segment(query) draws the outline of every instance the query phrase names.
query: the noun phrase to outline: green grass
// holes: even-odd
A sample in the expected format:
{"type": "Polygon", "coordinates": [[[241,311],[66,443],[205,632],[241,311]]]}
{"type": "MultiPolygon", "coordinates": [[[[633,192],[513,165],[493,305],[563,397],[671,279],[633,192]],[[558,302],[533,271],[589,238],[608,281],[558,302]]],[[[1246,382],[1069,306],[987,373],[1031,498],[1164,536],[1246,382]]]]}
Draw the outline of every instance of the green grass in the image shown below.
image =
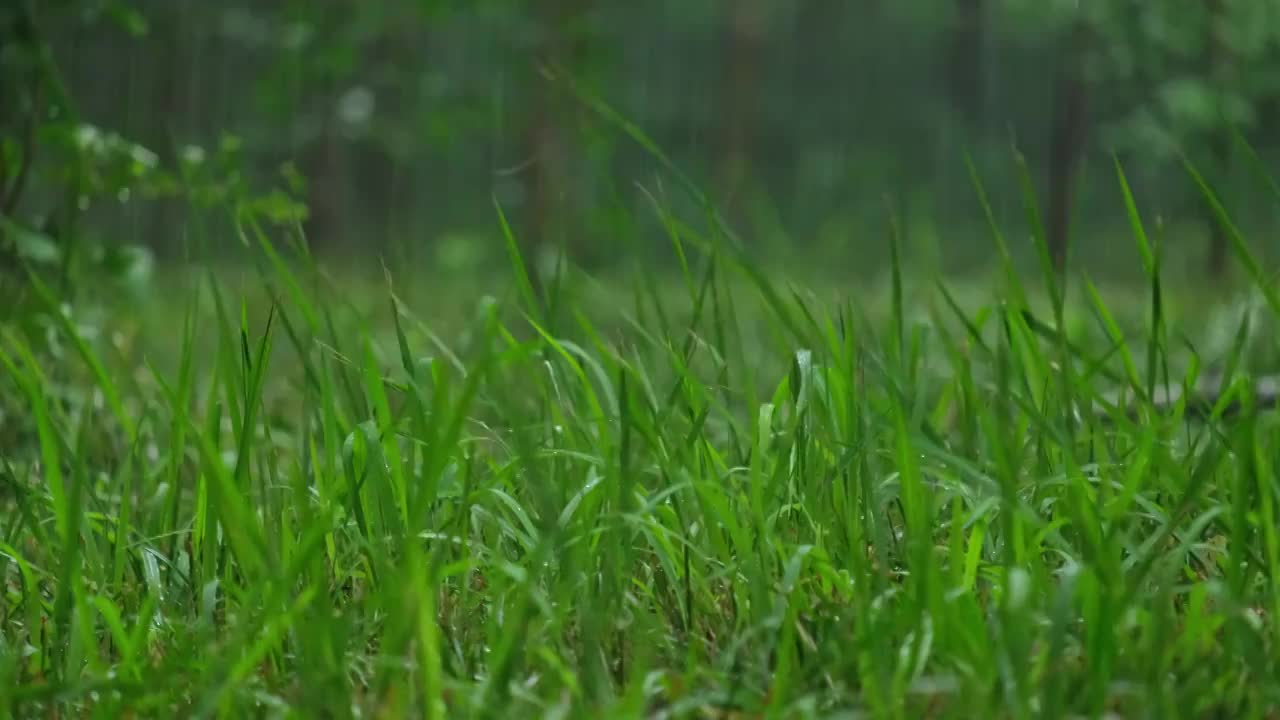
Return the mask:
{"type": "Polygon", "coordinates": [[[1146,401],[1159,385],[1191,383],[1206,364],[1223,365],[1248,404],[1247,371],[1276,349],[1267,325],[1278,313],[1271,287],[1241,241],[1235,246],[1260,295],[1251,325],[1236,320],[1217,344],[1196,335],[1195,297],[1161,286],[1161,255],[1130,202],[1133,233],[1151,283],[1113,305],[1085,278],[1024,283],[996,227],[997,283],[960,290],[910,277],[895,263],[883,290],[811,292],[779,282],[716,241],[669,221],[677,272],[669,277],[641,271],[602,284],[568,270],[536,292],[511,241],[514,281],[494,299],[415,284],[410,270],[357,293],[259,237],[255,272],[235,283],[199,273],[90,319],[38,287],[46,312],[0,330],[0,709],[14,717],[1044,717],[1275,718],[1280,711],[1280,518],[1277,514],[1280,424],[1266,411],[1194,419],[1182,404],[1162,414],[1146,401]],[[1101,393],[1123,386],[1136,398],[1136,418],[1099,402],[1101,393]]]}

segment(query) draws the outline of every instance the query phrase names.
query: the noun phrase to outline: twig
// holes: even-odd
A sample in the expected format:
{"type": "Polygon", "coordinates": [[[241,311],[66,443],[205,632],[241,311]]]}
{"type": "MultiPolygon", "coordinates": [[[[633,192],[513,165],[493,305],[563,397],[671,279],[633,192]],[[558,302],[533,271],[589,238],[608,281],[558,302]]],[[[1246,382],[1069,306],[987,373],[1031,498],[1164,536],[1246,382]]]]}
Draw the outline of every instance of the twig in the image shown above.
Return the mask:
{"type": "Polygon", "coordinates": [[[37,77],[32,100],[32,105],[26,117],[26,124],[21,153],[21,163],[11,185],[4,193],[0,214],[11,217],[16,209],[22,195],[32,166],[35,150],[35,141],[42,113],[44,84],[37,77]]]}

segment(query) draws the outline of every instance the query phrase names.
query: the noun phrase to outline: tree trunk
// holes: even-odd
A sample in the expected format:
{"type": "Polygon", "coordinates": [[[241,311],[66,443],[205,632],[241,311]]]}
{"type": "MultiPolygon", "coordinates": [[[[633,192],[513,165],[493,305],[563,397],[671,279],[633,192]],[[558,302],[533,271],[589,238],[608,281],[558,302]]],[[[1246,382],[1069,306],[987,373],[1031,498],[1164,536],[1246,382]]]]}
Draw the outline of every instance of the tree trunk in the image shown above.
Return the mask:
{"type": "MultiPolygon", "coordinates": [[[[1229,44],[1224,36],[1223,0],[1209,0],[1207,7],[1208,12],[1206,52],[1206,70],[1212,86],[1223,92],[1230,82],[1231,57],[1229,44]]],[[[1217,279],[1225,276],[1227,269],[1229,238],[1210,207],[1205,207],[1206,214],[1210,229],[1206,261],[1210,274],[1217,279]]],[[[1212,129],[1212,134],[1207,143],[1211,152],[1213,169],[1224,175],[1230,163],[1231,146],[1226,127],[1212,129]]],[[[1230,120],[1224,117],[1219,119],[1224,125],[1230,120]]]]}
{"type": "Polygon", "coordinates": [[[540,289],[541,274],[539,270],[540,255],[552,236],[551,222],[556,215],[554,205],[559,194],[560,176],[558,169],[560,157],[557,133],[549,100],[543,90],[534,101],[533,115],[526,131],[525,142],[528,149],[527,154],[532,159],[526,187],[526,210],[519,243],[525,266],[535,289],[540,289]]]}
{"type": "MultiPolygon", "coordinates": [[[[1213,278],[1222,278],[1227,274],[1229,255],[1229,239],[1225,230],[1211,208],[1206,207],[1206,214],[1209,225],[1209,234],[1206,260],[1208,271],[1213,278]]],[[[1213,164],[1220,170],[1228,166],[1230,154],[1230,145],[1228,139],[1219,132],[1210,142],[1210,148],[1213,155],[1213,164]]]]}
{"type": "MultiPolygon", "coordinates": [[[[182,19],[194,17],[189,0],[178,0],[168,14],[162,16],[165,27],[153,36],[163,38],[167,61],[158,65],[159,81],[158,98],[154,106],[160,111],[153,115],[155,126],[148,128],[147,140],[167,155],[173,150],[171,141],[186,142],[191,138],[191,120],[194,116],[195,96],[191,88],[193,76],[190,49],[196,40],[182,19]]],[[[145,240],[153,252],[168,254],[185,254],[190,248],[178,245],[184,234],[186,204],[179,198],[164,198],[157,201],[148,216],[148,227],[145,240]]]]}
{"type": "Polygon", "coordinates": [[[343,192],[340,163],[341,147],[335,123],[332,93],[326,93],[326,101],[322,111],[324,115],[319,136],[312,141],[303,159],[303,168],[308,181],[307,188],[308,217],[303,226],[308,245],[315,247],[331,246],[341,238],[345,217],[342,211],[343,192]]]}
{"type": "Polygon", "coordinates": [[[1055,269],[1062,272],[1066,265],[1076,173],[1085,149],[1088,130],[1087,108],[1088,90],[1082,67],[1083,43],[1081,30],[1076,30],[1060,58],[1053,83],[1053,115],[1049,154],[1048,180],[1049,190],[1047,240],[1055,269]]]}
{"type": "MultiPolygon", "coordinates": [[[[568,225],[570,211],[567,201],[566,167],[571,153],[564,121],[565,109],[557,99],[556,90],[538,76],[533,81],[534,92],[524,138],[525,156],[531,160],[526,177],[526,209],[520,242],[527,270],[536,289],[540,284],[539,261],[545,250],[568,225]]],[[[555,69],[568,63],[570,72],[575,70],[585,51],[585,37],[575,25],[589,7],[589,0],[546,0],[541,4],[539,21],[543,29],[541,43],[534,49],[534,72],[543,66],[555,69]]],[[[575,242],[566,244],[576,259],[581,259],[587,249],[575,242]]]]}
{"type": "Polygon", "coordinates": [[[978,128],[982,127],[985,106],[984,57],[987,40],[986,0],[957,0],[957,20],[952,34],[948,73],[952,100],[968,122],[978,128]]]}
{"type": "Polygon", "coordinates": [[[729,34],[725,58],[725,95],[721,105],[726,124],[718,171],[721,200],[727,211],[751,171],[751,159],[756,130],[754,120],[759,111],[758,100],[759,71],[765,36],[765,6],[761,0],[734,0],[731,12],[729,34]]]}

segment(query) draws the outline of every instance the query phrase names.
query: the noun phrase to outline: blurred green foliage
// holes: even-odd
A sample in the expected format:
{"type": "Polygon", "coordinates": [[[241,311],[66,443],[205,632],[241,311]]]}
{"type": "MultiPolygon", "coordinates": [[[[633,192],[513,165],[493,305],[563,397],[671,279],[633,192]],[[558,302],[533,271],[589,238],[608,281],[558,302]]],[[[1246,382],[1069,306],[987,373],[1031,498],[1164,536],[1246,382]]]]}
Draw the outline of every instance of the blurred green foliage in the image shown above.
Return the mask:
{"type": "MultiPolygon", "coordinates": [[[[1002,223],[1022,222],[1010,142],[1026,155],[1042,192],[1051,193],[1055,79],[1065,66],[1088,85],[1081,172],[1102,181],[1078,183],[1075,238],[1086,257],[1108,256],[1107,230],[1124,221],[1110,178],[1109,152],[1120,153],[1145,206],[1167,223],[1204,226],[1204,214],[1177,168],[1178,153],[1191,153],[1215,182],[1234,189],[1247,175],[1231,151],[1234,127],[1266,158],[1278,149],[1268,130],[1280,116],[1280,7],[1270,0],[1167,1],[969,0],[844,3],[827,0],[775,3],[764,0],[621,2],[614,0],[389,0],[373,3],[290,0],[214,3],[191,0],[21,0],[0,11],[5,216],[5,246],[29,260],[51,258],[41,218],[90,211],[95,220],[62,233],[99,235],[100,246],[140,242],[156,250],[189,252],[194,221],[189,209],[192,160],[228,141],[237,143],[237,164],[215,180],[200,172],[205,202],[228,192],[227,177],[272,188],[286,163],[312,244],[356,251],[395,244],[438,263],[471,266],[484,254],[502,255],[499,242],[463,253],[459,239],[493,237],[492,198],[519,220],[518,233],[534,245],[567,245],[582,262],[609,262],[649,248],[646,193],[668,193],[653,160],[543,76],[547,67],[567,74],[613,105],[709,188],[756,247],[874,266],[884,259],[885,195],[920,247],[933,247],[941,262],[982,261],[989,246],[965,165],[966,152],[978,163],[1002,223]],[[15,182],[29,164],[40,180],[15,182]]],[[[1238,211],[1256,223],[1274,221],[1274,199],[1229,191],[1238,211]]]]}

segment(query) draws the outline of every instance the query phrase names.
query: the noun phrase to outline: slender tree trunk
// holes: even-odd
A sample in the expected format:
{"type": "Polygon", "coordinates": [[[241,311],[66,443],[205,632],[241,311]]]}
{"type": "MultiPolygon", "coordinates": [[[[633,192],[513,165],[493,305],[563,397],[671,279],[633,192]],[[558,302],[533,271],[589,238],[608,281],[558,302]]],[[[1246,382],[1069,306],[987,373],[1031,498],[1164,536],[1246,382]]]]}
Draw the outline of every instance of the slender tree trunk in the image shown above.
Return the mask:
{"type": "Polygon", "coordinates": [[[549,99],[541,91],[534,101],[533,114],[525,133],[525,142],[528,156],[532,159],[526,189],[526,208],[520,243],[520,247],[530,279],[536,288],[540,287],[541,274],[539,270],[540,255],[553,235],[552,222],[556,214],[554,207],[559,194],[560,178],[558,167],[560,160],[558,136],[549,99]]]}
{"type": "MultiPolygon", "coordinates": [[[[1213,85],[1221,92],[1230,82],[1231,53],[1228,43],[1223,36],[1223,0],[1209,0],[1207,6],[1208,12],[1206,54],[1207,73],[1213,85]]],[[[1206,261],[1210,274],[1217,279],[1226,275],[1228,261],[1228,237],[1210,208],[1206,207],[1206,214],[1210,229],[1206,261]]],[[[1214,129],[1208,143],[1215,171],[1225,174],[1230,162],[1231,148],[1226,127],[1214,129]]],[[[1224,124],[1229,120],[1225,117],[1221,119],[1224,124]]]]}
{"type": "Polygon", "coordinates": [[[726,206],[731,206],[734,198],[749,175],[756,130],[755,119],[759,111],[758,102],[759,76],[765,36],[766,8],[762,0],[734,0],[731,12],[729,34],[725,58],[725,94],[721,104],[724,121],[724,133],[718,171],[721,201],[726,206]]]}
{"type": "Polygon", "coordinates": [[[308,217],[304,225],[307,242],[312,247],[330,246],[341,238],[345,218],[342,211],[343,191],[341,184],[341,141],[336,130],[332,93],[326,93],[321,130],[318,137],[312,141],[303,158],[303,168],[308,180],[307,193],[308,217]]]}
{"type": "Polygon", "coordinates": [[[1088,100],[1088,89],[1081,62],[1083,52],[1082,31],[1076,29],[1059,61],[1053,82],[1053,116],[1049,152],[1048,183],[1049,187],[1047,240],[1054,267],[1060,271],[1065,269],[1069,238],[1076,174],[1085,149],[1088,132],[1087,104],[1088,100]]]}
{"type": "Polygon", "coordinates": [[[986,0],[957,0],[957,18],[952,37],[948,70],[952,100],[971,124],[981,128],[984,112],[985,86],[983,74],[984,51],[987,41],[986,0]]]}
{"type": "MultiPolygon", "coordinates": [[[[532,161],[526,176],[527,204],[520,242],[527,268],[536,287],[540,281],[538,269],[539,258],[556,237],[570,227],[566,176],[571,152],[567,129],[564,123],[565,109],[556,94],[556,89],[544,82],[540,75],[534,75],[531,111],[524,135],[525,155],[532,161]]],[[[543,28],[543,39],[534,52],[535,73],[543,66],[554,68],[568,64],[570,71],[575,71],[585,52],[585,38],[576,24],[588,9],[590,0],[542,0],[539,20],[543,28]]],[[[565,248],[581,260],[587,250],[580,242],[573,240],[565,248]]]]}
{"type": "MultiPolygon", "coordinates": [[[[193,17],[188,0],[179,0],[163,19],[167,26],[158,36],[164,38],[167,61],[159,66],[159,97],[156,103],[156,126],[147,130],[156,133],[148,138],[165,154],[172,150],[171,141],[183,142],[189,140],[191,119],[193,115],[194,96],[189,89],[192,77],[190,55],[193,39],[183,18],[193,17]]],[[[183,234],[182,227],[185,223],[184,204],[180,199],[165,198],[158,202],[148,214],[147,244],[157,253],[169,253],[187,249],[177,246],[183,234]]]]}
{"type": "MultiPolygon", "coordinates": [[[[1221,278],[1225,276],[1228,268],[1229,250],[1229,239],[1224,228],[1211,209],[1206,208],[1206,215],[1209,226],[1209,234],[1206,260],[1209,273],[1213,278],[1221,278]]],[[[1219,170],[1228,166],[1230,155],[1230,145],[1228,139],[1219,133],[1209,142],[1214,164],[1219,170]]]]}

